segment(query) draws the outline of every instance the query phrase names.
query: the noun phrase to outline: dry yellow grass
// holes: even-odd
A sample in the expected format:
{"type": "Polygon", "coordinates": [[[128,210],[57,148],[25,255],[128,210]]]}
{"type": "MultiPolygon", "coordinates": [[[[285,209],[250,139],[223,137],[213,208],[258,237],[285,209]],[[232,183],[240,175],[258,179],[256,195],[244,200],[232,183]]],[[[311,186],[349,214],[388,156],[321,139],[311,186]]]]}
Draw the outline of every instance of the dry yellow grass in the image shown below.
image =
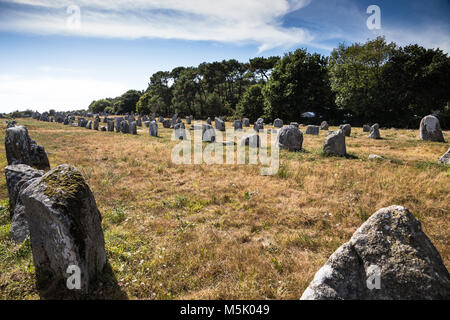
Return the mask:
{"type": "MultiPolygon", "coordinates": [[[[441,254],[446,266],[450,266],[449,223],[450,203],[450,168],[436,163],[439,158],[448,148],[448,144],[418,141],[418,131],[396,130],[381,130],[382,140],[372,140],[359,128],[352,128],[352,137],[347,138],[347,149],[352,158],[325,157],[320,153],[327,131],[321,131],[319,136],[305,135],[303,147],[307,151],[298,153],[280,152],[280,170],[276,176],[261,176],[257,165],[176,165],[171,162],[171,148],[177,143],[170,141],[171,129],[159,128],[161,138],[150,137],[146,127],[140,129],[137,136],[95,131],[49,123],[20,119],[18,123],[26,125],[32,138],[45,147],[52,167],[66,162],[80,169],[93,192],[102,215],[108,258],[121,289],[129,298],[150,299],[298,299],[316,272],[334,250],[349,239],[353,232],[373,213],[380,208],[394,204],[406,206],[422,223],[423,228],[441,254]],[[382,154],[383,160],[367,160],[370,153],[382,154]]],[[[34,283],[34,272],[29,243],[16,245],[8,240],[9,218],[3,216],[0,221],[0,299],[39,298],[34,283]]],[[[0,180],[0,201],[8,198],[3,175],[0,180]]],[[[6,166],[4,145],[0,149],[0,165],[6,166]]],[[[5,126],[2,122],[0,139],[4,139],[5,126]]],[[[445,137],[449,142],[450,134],[447,130],[445,137]]],[[[104,297],[116,297],[105,292],[104,297]]]]}

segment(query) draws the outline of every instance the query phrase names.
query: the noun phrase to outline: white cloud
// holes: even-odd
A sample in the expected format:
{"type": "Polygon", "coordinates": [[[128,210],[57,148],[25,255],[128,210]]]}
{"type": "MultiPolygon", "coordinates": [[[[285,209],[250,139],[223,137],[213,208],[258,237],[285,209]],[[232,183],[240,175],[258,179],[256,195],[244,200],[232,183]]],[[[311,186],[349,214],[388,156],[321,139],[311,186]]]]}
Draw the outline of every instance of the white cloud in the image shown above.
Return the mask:
{"type": "Polygon", "coordinates": [[[2,101],[0,112],[4,113],[16,110],[24,110],[28,108],[35,110],[44,111],[48,110],[52,108],[58,110],[84,109],[90,104],[93,99],[98,99],[106,97],[115,97],[125,92],[129,88],[121,83],[98,80],[89,78],[71,78],[43,76],[33,78],[16,75],[0,74],[0,101],[2,101]]]}
{"type": "Polygon", "coordinates": [[[71,1],[65,0],[6,0],[20,5],[18,10],[10,8],[8,14],[4,14],[5,18],[0,21],[0,30],[10,30],[48,34],[72,34],[85,36],[131,38],[139,38],[143,37],[154,38],[196,40],[207,40],[238,43],[256,43],[259,47],[260,51],[280,46],[288,47],[300,44],[306,44],[312,41],[313,37],[307,30],[296,27],[284,27],[281,23],[282,17],[309,4],[312,0],[225,0],[221,1],[203,0],[139,0],[135,1],[125,0],[112,1],[90,0],[71,1]],[[66,10],[71,5],[79,5],[81,13],[80,29],[71,29],[66,26],[69,15],[66,10]]]}

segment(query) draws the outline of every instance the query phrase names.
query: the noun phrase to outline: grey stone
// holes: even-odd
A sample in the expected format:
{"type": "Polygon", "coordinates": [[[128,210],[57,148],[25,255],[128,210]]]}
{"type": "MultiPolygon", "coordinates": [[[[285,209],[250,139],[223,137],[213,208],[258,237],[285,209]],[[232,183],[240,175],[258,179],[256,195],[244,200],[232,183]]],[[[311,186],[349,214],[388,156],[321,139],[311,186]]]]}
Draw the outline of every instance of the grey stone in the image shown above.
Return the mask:
{"type": "Polygon", "coordinates": [[[159,116],[158,120],[159,122],[163,122],[164,120],[165,119],[161,116],[159,116]]]}
{"type": "Polygon", "coordinates": [[[380,156],[375,154],[370,154],[368,157],[369,160],[378,159],[382,159],[384,158],[380,156]]]}
{"type": "Polygon", "coordinates": [[[16,126],[7,129],[5,135],[5,148],[8,165],[19,164],[24,164],[41,169],[49,169],[50,165],[44,147],[37,145],[35,141],[30,138],[26,126],[16,126]]]}
{"type": "Polygon", "coordinates": [[[225,122],[221,119],[217,117],[216,117],[214,121],[215,121],[215,128],[220,131],[225,131],[225,122]]]}
{"type": "Polygon", "coordinates": [[[333,132],[329,133],[329,134],[325,140],[323,147],[323,149],[324,153],[328,155],[333,155],[344,156],[348,153],[346,153],[346,149],[345,136],[341,129],[337,131],[333,132]]]}
{"type": "Polygon", "coordinates": [[[258,134],[246,134],[248,135],[244,135],[241,139],[241,146],[248,146],[251,148],[259,148],[261,144],[260,138],[258,134]]]}
{"type": "Polygon", "coordinates": [[[145,121],[144,123],[145,127],[149,128],[150,121],[145,121]]]}
{"type": "Polygon", "coordinates": [[[216,138],[216,134],[214,128],[209,124],[203,124],[202,127],[202,141],[205,142],[215,142],[216,138]]]}
{"type": "Polygon", "coordinates": [[[306,134],[315,135],[319,135],[319,128],[320,130],[319,126],[312,125],[308,125],[306,129],[305,135],[306,134]]]}
{"type": "Polygon", "coordinates": [[[250,126],[250,122],[248,118],[243,118],[242,121],[244,127],[248,127],[250,126]]]}
{"type": "Polygon", "coordinates": [[[209,116],[206,120],[206,123],[210,125],[211,125],[212,122],[210,117],[209,116]]]}
{"type": "Polygon", "coordinates": [[[363,125],[363,132],[370,132],[371,127],[368,125],[363,125]]]}
{"type": "Polygon", "coordinates": [[[256,132],[259,132],[264,129],[264,119],[260,118],[258,118],[258,120],[254,123],[254,127],[253,127],[256,132]]]}
{"type": "Polygon", "coordinates": [[[149,132],[150,136],[152,136],[157,137],[158,135],[158,125],[156,121],[152,121],[150,122],[149,123],[149,132]]]}
{"type": "Polygon", "coordinates": [[[88,120],[85,127],[87,129],[92,129],[92,121],[90,120],[88,120]]]}
{"type": "Polygon", "coordinates": [[[186,118],[186,124],[191,124],[191,118],[192,117],[188,116],[186,118]]]}
{"type": "Polygon", "coordinates": [[[124,121],[126,120],[120,122],[120,132],[126,134],[130,133],[130,127],[128,121],[124,121]]]}
{"type": "Polygon", "coordinates": [[[170,128],[172,125],[172,120],[163,120],[162,123],[163,123],[163,127],[166,128],[170,128]]]}
{"type": "Polygon", "coordinates": [[[349,124],[342,124],[344,125],[340,125],[339,129],[343,132],[345,136],[349,137],[351,133],[351,125],[349,124]]]}
{"type": "Polygon", "coordinates": [[[93,123],[93,128],[94,130],[98,130],[99,128],[99,122],[100,122],[98,118],[95,118],[95,119],[93,123]]]}
{"type": "Polygon", "coordinates": [[[137,123],[134,121],[132,121],[129,125],[129,133],[134,134],[132,135],[137,135],[137,123]]]}
{"type": "Polygon", "coordinates": [[[326,121],[322,121],[321,125],[320,126],[320,130],[328,130],[329,128],[329,126],[327,122],[326,121]]]}
{"type": "Polygon", "coordinates": [[[183,122],[179,123],[176,123],[174,126],[174,139],[185,140],[187,139],[185,128],[185,126],[183,122]]]}
{"type": "Polygon", "coordinates": [[[27,188],[21,191],[20,196],[25,208],[25,215],[29,225],[31,245],[36,274],[38,279],[38,288],[48,296],[58,293],[58,299],[66,293],[71,294],[66,284],[68,266],[75,265],[81,270],[81,292],[87,293],[91,282],[102,272],[106,262],[105,244],[101,221],[101,216],[92,193],[79,171],[75,168],[68,165],[60,165],[39,178],[35,179],[27,188]]]}
{"type": "Polygon", "coordinates": [[[243,129],[243,125],[241,120],[235,120],[233,123],[234,130],[241,130],[243,129]]]}
{"type": "Polygon", "coordinates": [[[276,144],[279,148],[283,149],[287,149],[291,151],[300,151],[302,148],[303,138],[303,134],[296,126],[289,125],[281,128],[277,136],[276,144]]]}
{"type": "Polygon", "coordinates": [[[379,128],[378,122],[371,127],[369,136],[368,137],[372,139],[381,139],[379,128]]]}
{"type": "Polygon", "coordinates": [[[274,127],[279,128],[283,127],[283,121],[280,119],[278,118],[274,120],[273,125],[274,127]]]}
{"type": "Polygon", "coordinates": [[[108,120],[107,124],[108,132],[114,132],[114,121],[112,120],[108,120]]]}
{"type": "Polygon", "coordinates": [[[399,206],[391,206],[379,210],[375,213],[354,233],[349,242],[345,243],[333,253],[325,264],[316,274],[313,280],[303,294],[301,300],[355,299],[362,300],[411,300],[450,299],[450,276],[439,253],[423,231],[420,223],[406,208],[399,206]],[[373,279],[378,276],[380,280],[379,284],[373,279]]]}
{"type": "Polygon", "coordinates": [[[439,159],[439,163],[442,164],[450,164],[450,147],[445,154],[439,159]]]}
{"type": "Polygon", "coordinates": [[[420,123],[419,134],[421,140],[435,141],[440,142],[445,142],[438,118],[432,115],[428,115],[423,118],[420,123]]]}
{"type": "Polygon", "coordinates": [[[298,128],[299,126],[300,125],[296,122],[291,122],[290,125],[292,125],[298,128]]]}

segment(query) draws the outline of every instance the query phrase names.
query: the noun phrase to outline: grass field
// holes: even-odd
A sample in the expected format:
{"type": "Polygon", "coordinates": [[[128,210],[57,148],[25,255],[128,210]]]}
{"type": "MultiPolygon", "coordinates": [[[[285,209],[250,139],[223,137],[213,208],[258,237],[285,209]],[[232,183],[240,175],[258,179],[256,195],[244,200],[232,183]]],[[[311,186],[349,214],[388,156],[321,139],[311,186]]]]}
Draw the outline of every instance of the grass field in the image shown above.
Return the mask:
{"type": "MultiPolygon", "coordinates": [[[[98,297],[140,299],[298,299],[317,271],[334,251],[376,210],[394,204],[405,206],[422,222],[422,227],[440,253],[446,266],[450,268],[450,167],[437,164],[437,160],[448,150],[448,143],[427,142],[418,140],[418,130],[381,130],[382,140],[370,140],[361,128],[352,128],[352,136],[346,139],[349,158],[323,157],[321,150],[327,131],[321,131],[319,136],[304,135],[303,152],[280,151],[280,169],[275,176],[261,176],[258,165],[176,165],[171,162],[171,150],[176,143],[170,140],[172,129],[163,129],[159,123],[159,138],[150,137],[146,127],[140,128],[137,135],[96,131],[27,119],[19,119],[18,124],[26,125],[32,138],[47,151],[51,166],[67,163],[77,167],[82,173],[94,194],[102,216],[108,259],[114,273],[97,288],[98,297]],[[383,160],[367,160],[371,152],[383,156],[383,160]]],[[[10,218],[6,208],[0,210],[0,299],[39,299],[35,285],[34,269],[29,241],[17,245],[9,240],[10,218]]],[[[0,177],[0,199],[2,206],[7,207],[8,196],[4,174],[0,177]]],[[[3,169],[7,164],[3,142],[0,147],[0,165],[3,169]]],[[[0,138],[4,142],[6,123],[1,121],[0,138]]],[[[450,131],[445,131],[445,139],[450,142],[450,131]]]]}

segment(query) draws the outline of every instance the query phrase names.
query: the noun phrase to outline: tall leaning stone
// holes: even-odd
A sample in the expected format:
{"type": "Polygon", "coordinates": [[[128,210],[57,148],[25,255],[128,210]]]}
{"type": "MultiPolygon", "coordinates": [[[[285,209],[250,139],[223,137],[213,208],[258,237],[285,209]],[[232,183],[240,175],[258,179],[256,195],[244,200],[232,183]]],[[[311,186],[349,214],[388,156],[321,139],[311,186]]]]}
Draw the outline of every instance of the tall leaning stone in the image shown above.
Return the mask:
{"type": "Polygon", "coordinates": [[[66,282],[68,275],[67,271],[69,266],[77,266],[81,272],[81,291],[87,294],[90,282],[104,269],[106,259],[104,237],[101,225],[101,216],[92,193],[79,171],[75,168],[64,164],[55,168],[36,180],[20,193],[20,197],[25,207],[25,214],[28,220],[33,258],[40,290],[51,296],[67,293],[66,282]]]}
{"type": "Polygon", "coordinates": [[[419,134],[421,140],[425,140],[441,142],[445,142],[438,118],[432,115],[428,115],[423,118],[420,123],[419,134]]]}
{"type": "Polygon", "coordinates": [[[329,133],[329,134],[325,140],[323,147],[323,152],[327,155],[332,155],[345,156],[346,154],[346,149],[345,136],[341,129],[337,131],[333,132],[329,133]]]}
{"type": "Polygon", "coordinates": [[[370,133],[368,137],[372,139],[381,139],[381,137],[379,129],[379,124],[377,123],[370,128],[370,133]]]}
{"type": "Polygon", "coordinates": [[[439,253],[423,231],[420,223],[406,208],[399,206],[392,206],[378,210],[354,233],[349,242],[345,243],[333,253],[325,264],[316,274],[313,280],[300,299],[307,300],[349,299],[376,300],[450,299],[450,276],[439,253]]]}
{"type": "Polygon", "coordinates": [[[15,127],[8,128],[5,133],[5,148],[8,165],[19,164],[24,164],[41,169],[49,169],[50,165],[44,147],[40,146],[33,140],[29,136],[27,128],[24,126],[13,126],[15,127]]]}
{"type": "Polygon", "coordinates": [[[344,125],[340,125],[339,129],[342,130],[343,134],[348,137],[351,135],[351,125],[349,124],[342,124],[344,125]]]}

